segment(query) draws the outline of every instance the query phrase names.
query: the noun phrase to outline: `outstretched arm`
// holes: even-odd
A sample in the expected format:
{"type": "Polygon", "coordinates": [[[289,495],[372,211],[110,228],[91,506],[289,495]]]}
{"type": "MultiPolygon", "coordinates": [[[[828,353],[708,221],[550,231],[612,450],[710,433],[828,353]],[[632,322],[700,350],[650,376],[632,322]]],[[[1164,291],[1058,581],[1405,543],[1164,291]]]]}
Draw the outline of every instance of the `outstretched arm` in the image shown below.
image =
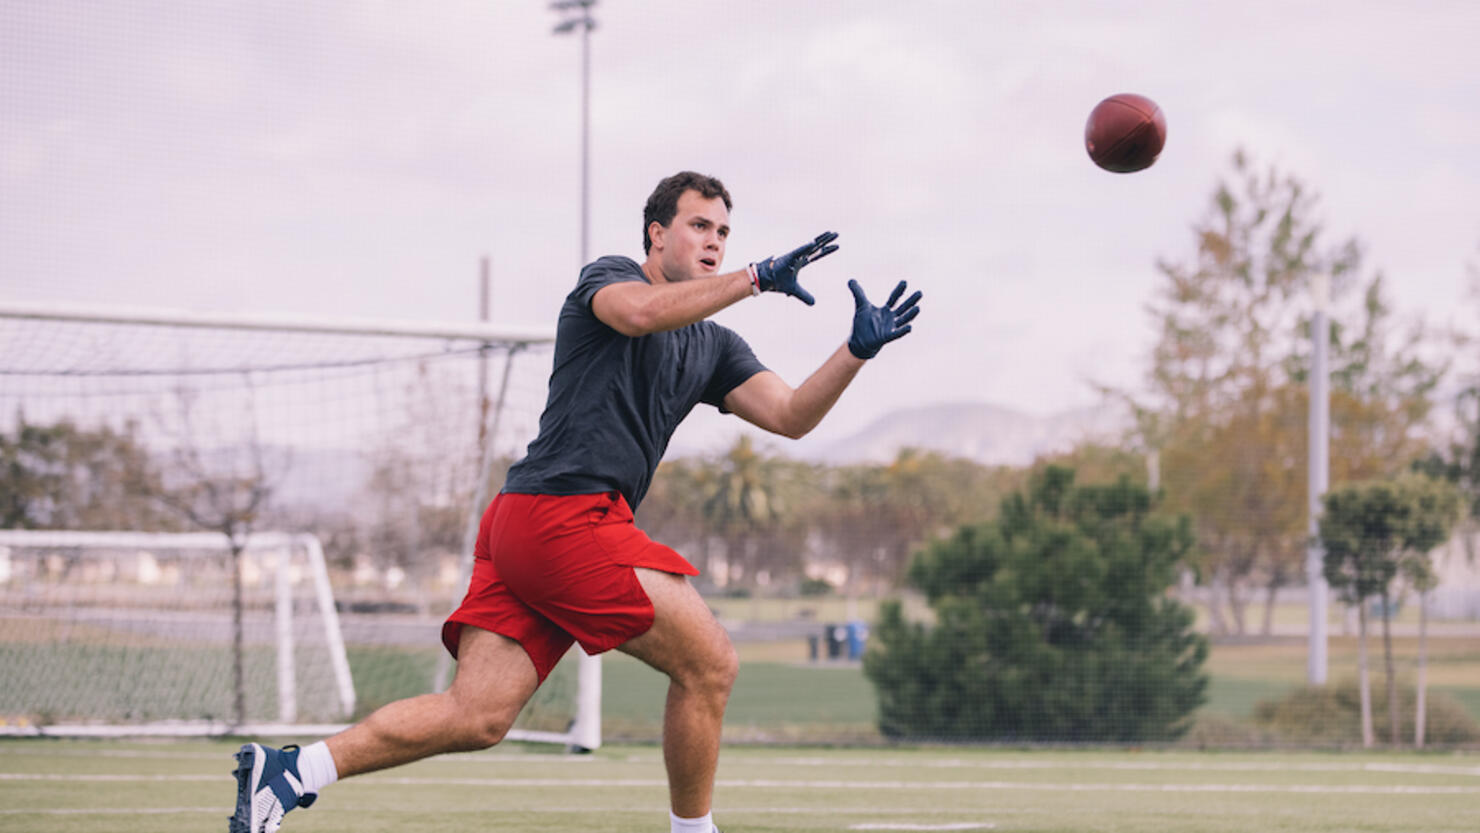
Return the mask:
{"type": "Polygon", "coordinates": [[[673,283],[652,284],[630,281],[608,284],[597,291],[592,300],[592,311],[603,323],[628,337],[638,337],[652,333],[677,329],[702,320],[739,301],[752,295],[752,282],[746,269],[710,278],[673,283]]]}
{"type": "Polygon", "coordinates": [[[703,320],[746,297],[768,291],[786,293],[812,306],[814,298],[798,284],[798,273],[801,268],[837,250],[837,232],[825,232],[810,242],[788,253],[752,264],[745,269],[705,279],[676,282],[621,282],[602,287],[593,297],[592,310],[601,321],[626,336],[634,337],[676,329],[703,320]]]}
{"type": "Polygon", "coordinates": [[[797,440],[812,430],[832,407],[863,365],[865,360],[856,357],[843,345],[799,387],[794,389],[771,370],[758,373],[731,391],[723,401],[726,409],[765,430],[797,440]]]}
{"type": "Polygon", "coordinates": [[[912,330],[911,321],[918,315],[921,293],[917,291],[901,304],[899,300],[906,287],[904,280],[898,284],[884,306],[871,305],[856,281],[849,281],[855,300],[855,312],[852,332],[847,344],[839,347],[800,387],[793,389],[775,373],[767,371],[755,375],[731,391],[723,401],[727,409],[763,429],[795,439],[809,433],[829,411],[866,361],[876,355],[883,345],[902,337],[912,330]]]}

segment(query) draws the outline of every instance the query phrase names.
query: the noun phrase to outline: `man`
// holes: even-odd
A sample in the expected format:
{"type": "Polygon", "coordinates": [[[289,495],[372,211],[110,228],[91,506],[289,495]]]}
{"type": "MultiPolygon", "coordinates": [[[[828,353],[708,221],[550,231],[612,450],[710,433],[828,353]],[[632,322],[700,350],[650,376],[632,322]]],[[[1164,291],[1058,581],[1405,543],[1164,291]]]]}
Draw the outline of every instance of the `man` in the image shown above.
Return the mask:
{"type": "Polygon", "coordinates": [[[560,312],[550,391],[538,434],[483,517],[469,592],[444,626],[442,641],[459,662],[450,690],[391,703],[338,735],[300,750],[244,745],[238,753],[238,798],[230,833],[276,831],[284,812],[311,804],[319,789],[340,778],[404,764],[440,753],[488,748],[501,740],[531,695],[574,641],[592,654],[615,648],[640,659],[671,678],[662,734],[674,833],[712,833],[711,804],[723,715],[739,662],[726,634],[686,577],[699,573],[682,555],[646,537],[632,518],[676,426],[698,402],[714,405],[769,431],[797,439],[817,425],[860,369],[883,345],[909,333],[921,292],[899,304],[906,283],[899,283],[885,306],[872,306],[854,280],[855,314],[850,338],[795,390],[762,365],[737,333],[705,319],[723,308],[763,292],[783,292],[811,305],[815,299],[797,282],[800,268],[837,250],[831,231],[794,251],[721,274],[729,226],[730,196],[718,179],[684,171],[659,183],[644,211],[644,263],[606,256],[586,266],[560,312]]]}

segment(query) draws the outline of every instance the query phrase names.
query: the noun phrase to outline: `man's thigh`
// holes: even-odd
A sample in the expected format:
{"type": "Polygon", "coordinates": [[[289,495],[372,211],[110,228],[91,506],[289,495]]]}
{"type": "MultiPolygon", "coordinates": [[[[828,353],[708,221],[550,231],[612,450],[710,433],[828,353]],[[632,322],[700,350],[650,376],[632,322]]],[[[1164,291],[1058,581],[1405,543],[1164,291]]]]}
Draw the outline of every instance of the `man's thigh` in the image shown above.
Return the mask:
{"type": "Polygon", "coordinates": [[[515,639],[470,625],[463,625],[460,640],[456,673],[450,691],[456,700],[491,710],[518,712],[533,694],[540,682],[535,666],[526,650],[515,639]]]}
{"type": "Polygon", "coordinates": [[[638,658],[673,677],[691,671],[703,672],[733,663],[733,648],[724,629],[715,618],[707,604],[684,576],[643,568],[632,569],[654,608],[654,623],[647,631],[619,646],[618,650],[638,658]]]}

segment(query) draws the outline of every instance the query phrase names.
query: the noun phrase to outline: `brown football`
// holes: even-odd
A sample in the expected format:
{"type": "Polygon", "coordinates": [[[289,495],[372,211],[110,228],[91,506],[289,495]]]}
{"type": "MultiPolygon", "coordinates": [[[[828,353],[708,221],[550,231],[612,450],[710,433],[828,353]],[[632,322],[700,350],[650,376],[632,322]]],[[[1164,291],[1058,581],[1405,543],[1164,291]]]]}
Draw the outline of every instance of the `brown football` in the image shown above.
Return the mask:
{"type": "Polygon", "coordinates": [[[1154,163],[1163,149],[1166,138],[1166,121],[1160,107],[1144,96],[1123,92],[1106,98],[1094,107],[1087,121],[1085,129],[1085,147],[1092,161],[1101,168],[1115,173],[1127,173],[1143,170],[1154,163]]]}

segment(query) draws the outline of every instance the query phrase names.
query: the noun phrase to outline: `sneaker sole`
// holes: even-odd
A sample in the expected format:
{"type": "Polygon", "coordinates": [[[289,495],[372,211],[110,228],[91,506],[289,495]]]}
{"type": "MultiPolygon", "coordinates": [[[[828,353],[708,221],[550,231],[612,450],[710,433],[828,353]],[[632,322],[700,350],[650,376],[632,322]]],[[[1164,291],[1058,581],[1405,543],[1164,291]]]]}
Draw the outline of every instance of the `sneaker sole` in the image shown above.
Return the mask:
{"type": "Polygon", "coordinates": [[[238,783],[235,812],[229,819],[229,833],[252,833],[253,785],[259,778],[264,761],[262,757],[256,754],[256,744],[245,744],[235,755],[238,765],[234,773],[238,783]]]}

